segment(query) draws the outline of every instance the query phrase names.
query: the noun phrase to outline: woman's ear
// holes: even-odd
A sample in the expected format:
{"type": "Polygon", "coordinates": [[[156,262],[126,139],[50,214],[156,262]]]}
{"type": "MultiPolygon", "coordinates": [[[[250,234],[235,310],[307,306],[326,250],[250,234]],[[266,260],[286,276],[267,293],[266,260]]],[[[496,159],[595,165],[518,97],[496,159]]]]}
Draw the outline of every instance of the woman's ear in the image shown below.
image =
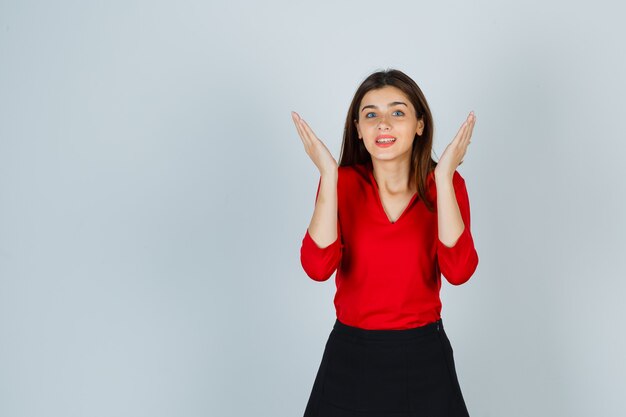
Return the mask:
{"type": "Polygon", "coordinates": [[[359,139],[362,139],[362,135],[361,134],[359,125],[356,119],[354,119],[355,126],[356,126],[359,139]]]}
{"type": "Polygon", "coordinates": [[[424,127],[425,126],[424,121],[423,119],[419,119],[417,124],[417,128],[416,132],[420,137],[423,133],[424,127]]]}

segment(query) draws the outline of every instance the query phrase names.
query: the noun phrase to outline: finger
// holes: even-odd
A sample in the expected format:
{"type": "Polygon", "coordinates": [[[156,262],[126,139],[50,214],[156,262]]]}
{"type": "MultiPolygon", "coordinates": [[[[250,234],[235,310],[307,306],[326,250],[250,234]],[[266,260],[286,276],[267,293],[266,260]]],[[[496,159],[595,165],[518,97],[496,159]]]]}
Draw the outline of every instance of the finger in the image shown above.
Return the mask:
{"type": "Polygon", "coordinates": [[[465,129],[459,142],[461,146],[466,146],[467,142],[469,141],[471,128],[472,128],[474,119],[473,117],[473,113],[471,111],[465,122],[466,126],[466,129],[465,129]]]}
{"type": "Polygon", "coordinates": [[[304,145],[308,147],[311,143],[309,139],[304,131],[304,127],[302,125],[302,120],[300,116],[296,113],[294,111],[295,115],[294,117],[293,115],[294,123],[295,125],[299,135],[304,145]]]}
{"type": "Polygon", "coordinates": [[[301,123],[298,119],[297,121],[295,121],[296,128],[298,132],[298,134],[304,146],[307,147],[309,146],[309,142],[308,139],[305,134],[301,125],[301,123]]]}
{"type": "Polygon", "coordinates": [[[304,119],[300,118],[298,123],[304,139],[309,147],[313,145],[313,139],[307,129],[306,126],[304,119]]]}
{"type": "Polygon", "coordinates": [[[312,144],[314,140],[318,140],[317,137],[309,126],[307,122],[302,119],[302,121],[305,133],[306,133],[310,140],[312,144]]]}
{"type": "Polygon", "coordinates": [[[468,145],[471,141],[471,139],[474,127],[476,122],[476,118],[474,114],[472,112],[472,120],[470,126],[469,124],[469,129],[467,129],[467,139],[468,145]]]}
{"type": "Polygon", "coordinates": [[[455,137],[453,141],[458,141],[462,140],[463,137],[467,127],[467,121],[465,121],[461,126],[455,137]]]}
{"type": "Polygon", "coordinates": [[[298,122],[300,118],[300,117],[297,113],[293,112],[292,112],[291,116],[294,123],[294,125],[298,126],[298,122]]]}

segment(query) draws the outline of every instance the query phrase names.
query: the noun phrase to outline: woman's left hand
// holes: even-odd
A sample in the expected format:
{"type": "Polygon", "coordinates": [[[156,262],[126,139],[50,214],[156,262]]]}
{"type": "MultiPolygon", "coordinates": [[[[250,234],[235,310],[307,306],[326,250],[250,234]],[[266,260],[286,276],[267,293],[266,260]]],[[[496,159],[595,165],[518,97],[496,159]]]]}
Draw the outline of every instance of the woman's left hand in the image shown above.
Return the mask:
{"type": "Polygon", "coordinates": [[[471,142],[471,137],[476,118],[472,110],[466,120],[462,125],[452,142],[447,146],[438,162],[435,171],[435,178],[452,178],[455,170],[463,161],[468,146],[471,142]]]}

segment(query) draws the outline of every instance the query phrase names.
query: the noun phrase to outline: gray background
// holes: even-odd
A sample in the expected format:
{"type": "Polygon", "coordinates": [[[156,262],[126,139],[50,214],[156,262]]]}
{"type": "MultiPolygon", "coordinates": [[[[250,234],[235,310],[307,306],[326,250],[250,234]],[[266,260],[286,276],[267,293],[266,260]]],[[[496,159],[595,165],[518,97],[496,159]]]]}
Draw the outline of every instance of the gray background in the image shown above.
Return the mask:
{"type": "Polygon", "coordinates": [[[626,346],[623,260],[625,255],[624,108],[626,60],[622,6],[615,2],[526,1],[420,2],[171,1],[38,2],[0,1],[0,416],[302,416],[334,317],[334,277],[321,284],[307,278],[298,261],[301,242],[313,211],[318,172],[307,156],[290,117],[291,109],[300,113],[338,158],[346,110],[358,84],[375,69],[398,68],[416,80],[429,100],[435,119],[435,157],[441,154],[470,110],[478,115],[471,145],[459,172],[465,177],[471,203],[472,231],[481,262],[470,282],[458,287],[442,283],[443,319],[454,348],[460,382],[471,416],[622,416],[626,346]]]}

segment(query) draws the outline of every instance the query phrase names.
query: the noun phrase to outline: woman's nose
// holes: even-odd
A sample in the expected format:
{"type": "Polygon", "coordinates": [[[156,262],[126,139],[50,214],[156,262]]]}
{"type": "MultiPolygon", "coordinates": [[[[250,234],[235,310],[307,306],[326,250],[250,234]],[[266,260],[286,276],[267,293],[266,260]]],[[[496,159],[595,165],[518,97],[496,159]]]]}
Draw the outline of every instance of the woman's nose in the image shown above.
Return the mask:
{"type": "Polygon", "coordinates": [[[382,117],[378,125],[378,128],[381,129],[385,130],[389,128],[390,126],[388,122],[387,123],[386,118],[382,117]]]}

